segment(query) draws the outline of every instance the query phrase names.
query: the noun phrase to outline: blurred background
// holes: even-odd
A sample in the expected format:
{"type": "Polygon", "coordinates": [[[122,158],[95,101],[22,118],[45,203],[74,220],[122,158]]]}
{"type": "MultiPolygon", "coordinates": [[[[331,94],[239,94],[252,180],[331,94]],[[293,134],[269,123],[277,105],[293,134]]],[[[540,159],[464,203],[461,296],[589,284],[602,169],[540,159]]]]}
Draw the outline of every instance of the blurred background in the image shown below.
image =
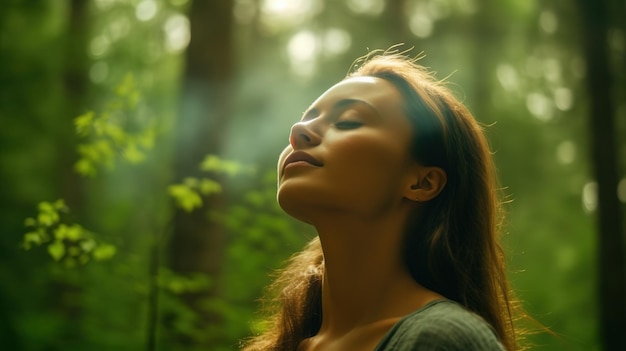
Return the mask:
{"type": "Polygon", "coordinates": [[[529,337],[534,350],[624,350],[623,332],[626,328],[624,300],[624,218],[626,198],[626,40],[626,9],[624,1],[506,0],[58,0],[3,0],[0,6],[0,195],[0,349],[16,350],[236,350],[240,340],[259,330],[258,301],[275,268],[314,235],[314,231],[289,219],[275,203],[275,161],[286,144],[290,126],[319,94],[345,76],[352,62],[369,51],[401,43],[414,54],[425,53],[421,63],[449,80],[455,93],[487,128],[507,200],[503,237],[513,286],[529,314],[556,334],[540,333],[529,337]]]}

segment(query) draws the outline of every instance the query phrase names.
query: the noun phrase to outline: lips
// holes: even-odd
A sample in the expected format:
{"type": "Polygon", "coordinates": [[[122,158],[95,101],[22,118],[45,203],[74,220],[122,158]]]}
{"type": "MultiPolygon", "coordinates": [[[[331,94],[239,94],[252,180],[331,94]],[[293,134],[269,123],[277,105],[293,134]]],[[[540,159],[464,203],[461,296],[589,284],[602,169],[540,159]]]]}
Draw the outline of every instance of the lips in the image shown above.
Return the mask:
{"type": "Polygon", "coordinates": [[[286,166],[292,163],[297,162],[305,162],[310,164],[314,166],[321,167],[322,163],[307,153],[303,151],[294,151],[286,158],[284,163],[283,166],[283,170],[284,170],[286,166]]]}

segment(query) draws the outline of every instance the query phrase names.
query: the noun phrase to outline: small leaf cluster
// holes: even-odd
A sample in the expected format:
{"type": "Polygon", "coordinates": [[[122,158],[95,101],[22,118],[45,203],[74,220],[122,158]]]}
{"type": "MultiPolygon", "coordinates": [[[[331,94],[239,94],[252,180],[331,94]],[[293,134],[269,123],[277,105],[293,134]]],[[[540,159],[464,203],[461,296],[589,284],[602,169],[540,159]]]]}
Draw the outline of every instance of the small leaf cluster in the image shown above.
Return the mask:
{"type": "Polygon", "coordinates": [[[184,275],[179,273],[174,272],[166,268],[162,267],[159,271],[158,278],[158,286],[164,290],[174,294],[191,293],[206,291],[210,288],[212,282],[210,278],[207,274],[202,273],[188,274],[184,275]]]}
{"type": "MultiPolygon", "coordinates": [[[[168,187],[168,192],[174,199],[177,206],[186,211],[190,212],[197,208],[200,208],[203,204],[203,198],[212,194],[220,193],[222,190],[221,184],[217,181],[213,179],[205,177],[201,178],[192,177],[188,177],[178,184],[173,184],[168,187]]],[[[218,173],[222,173],[232,177],[237,175],[254,173],[254,169],[235,161],[224,160],[214,155],[207,155],[200,165],[200,170],[207,172],[218,173]]]]}
{"type": "Polygon", "coordinates": [[[81,264],[85,264],[91,260],[100,261],[112,258],[116,252],[116,246],[96,241],[96,235],[77,224],[62,223],[62,214],[70,211],[63,200],[60,199],[54,202],[39,202],[38,207],[38,214],[34,217],[30,217],[25,220],[25,226],[32,229],[24,234],[22,245],[25,250],[29,250],[34,246],[46,246],[48,254],[57,262],[63,262],[66,266],[71,267],[81,264]]]}
{"type": "Polygon", "coordinates": [[[140,95],[132,75],[128,74],[115,90],[114,98],[108,103],[106,109],[97,115],[94,111],[89,111],[75,118],[74,122],[76,134],[85,141],[78,145],[79,160],[75,163],[75,170],[80,174],[86,176],[96,176],[99,167],[113,168],[117,159],[133,164],[141,163],[146,157],[146,153],[153,148],[156,134],[154,126],[145,126],[138,128],[132,128],[138,121],[136,110],[139,102],[140,95]]]}

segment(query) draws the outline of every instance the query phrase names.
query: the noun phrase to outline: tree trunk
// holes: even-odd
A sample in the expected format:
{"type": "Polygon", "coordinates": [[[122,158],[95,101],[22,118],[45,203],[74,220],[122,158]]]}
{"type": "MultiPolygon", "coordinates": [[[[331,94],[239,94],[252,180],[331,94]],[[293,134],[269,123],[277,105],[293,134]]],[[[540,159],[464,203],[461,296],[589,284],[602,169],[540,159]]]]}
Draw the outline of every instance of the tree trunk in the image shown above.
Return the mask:
{"type": "Polygon", "coordinates": [[[480,121],[486,124],[490,124],[495,122],[493,115],[493,104],[491,88],[495,83],[495,66],[494,61],[502,49],[503,38],[505,37],[505,30],[499,17],[499,3],[496,1],[490,0],[477,3],[477,12],[473,17],[472,29],[474,38],[472,68],[473,66],[474,84],[471,91],[473,106],[471,106],[471,110],[480,121]]]}
{"type": "MultiPolygon", "coordinates": [[[[69,3],[62,71],[63,91],[62,97],[64,101],[62,121],[59,133],[56,137],[59,144],[57,173],[61,196],[69,207],[74,217],[81,218],[81,212],[85,211],[84,204],[83,182],[80,176],[74,170],[74,165],[77,160],[76,146],[78,142],[74,127],[73,119],[84,112],[88,96],[88,87],[87,68],[89,60],[87,56],[87,46],[89,29],[88,20],[88,0],[71,0],[69,3]]],[[[69,345],[73,345],[82,339],[82,330],[76,327],[83,315],[83,309],[81,304],[69,303],[56,303],[55,307],[62,316],[68,321],[60,340],[55,345],[55,349],[63,349],[69,345]]],[[[71,301],[67,296],[78,296],[82,295],[83,287],[79,284],[64,279],[51,281],[52,301],[71,301]]],[[[50,118],[57,117],[51,114],[50,118]]]]}
{"type": "Polygon", "coordinates": [[[626,324],[626,268],[624,254],[625,248],[623,220],[619,202],[616,194],[618,174],[616,148],[613,93],[607,40],[609,19],[606,1],[598,0],[578,0],[581,13],[587,73],[587,87],[590,98],[590,112],[589,116],[590,128],[591,154],[594,176],[598,185],[597,221],[599,237],[598,265],[600,321],[600,335],[604,350],[626,350],[626,340],[623,335],[626,324]]]}
{"type": "MultiPolygon", "coordinates": [[[[63,81],[64,87],[64,97],[66,105],[65,117],[68,121],[60,139],[63,144],[63,149],[59,154],[62,173],[61,183],[64,200],[73,212],[80,211],[83,206],[81,178],[74,170],[74,165],[77,160],[76,146],[78,141],[75,133],[73,119],[85,112],[88,86],[87,70],[88,60],[87,54],[88,30],[87,20],[88,0],[71,0],[68,18],[66,51],[64,63],[63,81]]],[[[76,217],[81,217],[75,212],[76,217]]]]}
{"type": "MultiPolygon", "coordinates": [[[[234,67],[232,31],[232,0],[204,1],[193,1],[190,10],[190,43],[186,53],[186,65],[183,79],[180,115],[177,125],[176,176],[178,181],[186,177],[199,176],[199,166],[206,154],[221,154],[223,141],[232,112],[232,87],[234,67]]],[[[173,232],[169,246],[169,255],[171,268],[180,273],[203,273],[211,276],[214,283],[219,276],[224,249],[224,230],[218,223],[209,220],[209,212],[222,208],[224,195],[217,194],[208,199],[201,208],[188,213],[179,209],[175,214],[173,232]]],[[[194,326],[199,330],[208,330],[210,324],[219,323],[219,317],[203,309],[203,302],[218,295],[217,287],[212,285],[209,293],[204,292],[200,294],[189,293],[184,296],[184,300],[192,310],[198,314],[199,325],[194,326]]],[[[182,344],[209,347],[210,340],[198,340],[178,334],[178,342],[182,344]]]]}

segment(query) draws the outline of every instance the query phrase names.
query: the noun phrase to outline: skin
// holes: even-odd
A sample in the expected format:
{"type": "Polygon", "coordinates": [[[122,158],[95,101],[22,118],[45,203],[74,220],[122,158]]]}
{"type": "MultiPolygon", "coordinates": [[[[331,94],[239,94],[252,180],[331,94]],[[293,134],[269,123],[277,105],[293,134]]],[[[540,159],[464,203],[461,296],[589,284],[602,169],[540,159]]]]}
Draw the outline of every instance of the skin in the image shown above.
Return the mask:
{"type": "Polygon", "coordinates": [[[278,202],[287,213],[314,226],[320,238],[324,254],[325,269],[322,287],[322,302],[323,318],[321,328],[317,335],[302,342],[298,350],[373,350],[385,334],[399,319],[433,301],[442,297],[415,282],[402,261],[402,246],[405,224],[409,216],[419,216],[421,203],[436,197],[446,184],[445,172],[436,167],[426,167],[415,162],[410,155],[409,146],[412,135],[410,123],[404,113],[402,97],[392,84],[380,78],[368,77],[354,77],[336,84],[319,97],[291,129],[290,144],[281,154],[278,164],[278,202]],[[300,162],[285,166],[285,161],[292,152],[305,152],[317,160],[317,165],[300,162]]]}

